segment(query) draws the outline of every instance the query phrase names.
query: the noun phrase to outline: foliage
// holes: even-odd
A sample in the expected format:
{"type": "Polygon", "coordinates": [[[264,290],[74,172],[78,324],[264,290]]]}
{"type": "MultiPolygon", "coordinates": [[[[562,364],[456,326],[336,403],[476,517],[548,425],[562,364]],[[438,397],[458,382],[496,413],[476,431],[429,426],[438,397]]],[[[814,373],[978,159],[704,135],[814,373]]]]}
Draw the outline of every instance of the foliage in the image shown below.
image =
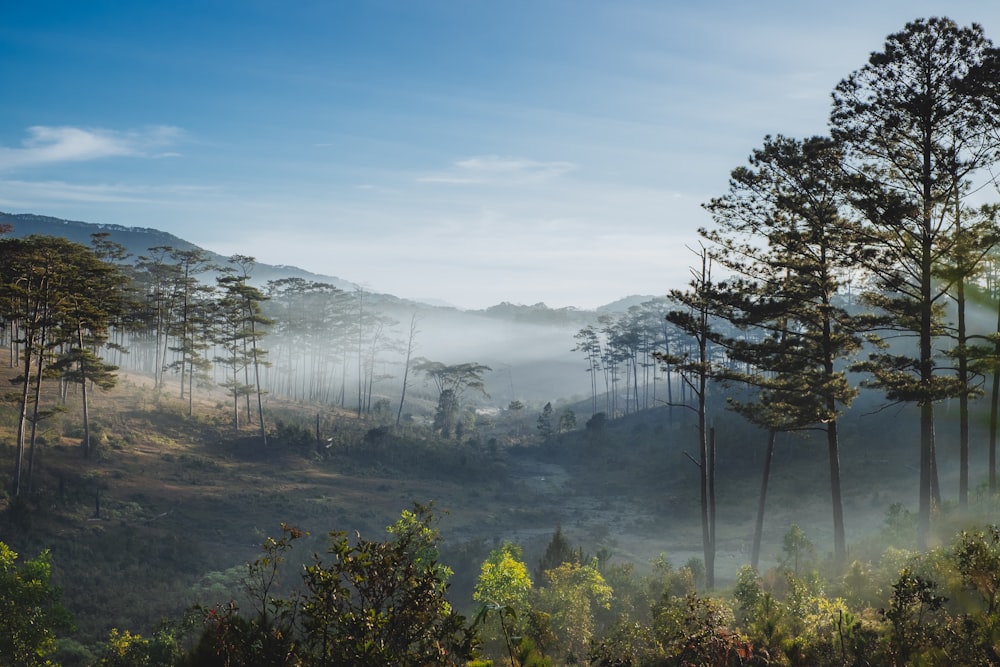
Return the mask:
{"type": "Polygon", "coordinates": [[[526,610],[529,594],[532,588],[532,582],[526,565],[522,559],[521,547],[507,542],[501,548],[493,550],[482,565],[480,575],[473,593],[473,600],[485,604],[493,604],[505,607],[510,607],[522,612],[526,610]]]}
{"type": "Polygon", "coordinates": [[[51,555],[45,550],[35,558],[18,562],[18,555],[4,543],[0,541],[0,664],[29,667],[35,665],[51,664],[46,658],[56,651],[56,634],[71,628],[71,618],[61,603],[61,590],[51,584],[51,555]]]}
{"type": "Polygon", "coordinates": [[[601,431],[606,426],[607,420],[607,415],[603,412],[597,412],[590,417],[585,424],[586,430],[597,432],[601,431]]]}
{"type": "Polygon", "coordinates": [[[507,542],[501,548],[492,550],[481,566],[481,571],[473,592],[473,600],[481,604],[476,620],[484,646],[488,649],[502,641],[507,654],[512,656],[514,652],[513,632],[522,635],[529,617],[532,583],[527,566],[523,561],[521,547],[507,542]],[[496,623],[492,623],[491,619],[496,619],[496,623]]]}
{"type": "Polygon", "coordinates": [[[566,433],[575,430],[577,426],[576,416],[574,411],[568,409],[560,414],[558,428],[559,433],[566,433]]]}
{"type": "Polygon", "coordinates": [[[553,436],[555,430],[553,425],[554,411],[551,402],[547,402],[544,406],[542,411],[537,420],[536,428],[540,440],[544,443],[549,441],[553,436]]]}
{"type": "Polygon", "coordinates": [[[539,591],[538,606],[551,616],[552,625],[563,647],[568,661],[581,661],[588,655],[590,642],[594,635],[594,613],[597,608],[609,608],[613,592],[597,569],[596,562],[585,564],[565,562],[555,568],[545,571],[547,585],[539,591]]]}
{"type": "Polygon", "coordinates": [[[174,634],[165,628],[161,628],[150,640],[137,634],[113,628],[101,654],[94,667],[173,667],[181,656],[179,644],[174,634]]]}
{"type": "Polygon", "coordinates": [[[424,358],[413,359],[412,370],[432,380],[438,390],[439,396],[437,408],[434,417],[434,428],[446,439],[452,436],[458,421],[461,398],[466,389],[472,389],[486,396],[484,374],[492,369],[488,366],[472,362],[449,365],[424,358]]]}
{"type": "Polygon", "coordinates": [[[564,535],[562,531],[561,524],[556,529],[551,538],[539,563],[537,571],[537,578],[542,578],[545,572],[555,568],[564,563],[571,562],[579,562],[578,554],[574,551],[569,541],[564,535]]]}
{"type": "Polygon", "coordinates": [[[432,526],[433,518],[430,509],[418,505],[414,512],[405,512],[388,530],[390,537],[383,542],[358,538],[352,542],[344,532],[329,533],[328,564],[317,554],[303,572],[304,591],[278,598],[272,590],[286,553],[303,533],[287,526],[281,539],[268,538],[263,556],[250,566],[249,584],[257,599],[255,614],[244,618],[233,604],[216,607],[206,613],[206,632],[197,651],[221,656],[227,665],[325,665],[332,664],[371,665],[458,665],[471,656],[475,637],[461,615],[455,613],[445,598],[450,570],[437,562],[437,531],[432,526]]]}
{"type": "Polygon", "coordinates": [[[900,573],[899,578],[894,585],[889,607],[884,613],[889,625],[888,639],[890,655],[896,664],[907,664],[913,655],[926,651],[936,652],[937,628],[941,628],[942,612],[946,598],[936,594],[936,584],[906,568],[900,573]]]}
{"type": "Polygon", "coordinates": [[[785,561],[786,566],[790,566],[794,574],[798,575],[800,571],[800,566],[804,564],[815,552],[815,548],[812,542],[807,538],[802,530],[797,524],[793,524],[783,537],[782,548],[786,556],[785,561]]]}
{"type": "Polygon", "coordinates": [[[657,639],[662,645],[667,663],[681,666],[712,665],[720,666],[753,664],[754,652],[752,646],[729,628],[732,624],[731,611],[721,602],[692,594],[682,598],[671,597],[663,601],[658,607],[654,626],[657,639]]]}

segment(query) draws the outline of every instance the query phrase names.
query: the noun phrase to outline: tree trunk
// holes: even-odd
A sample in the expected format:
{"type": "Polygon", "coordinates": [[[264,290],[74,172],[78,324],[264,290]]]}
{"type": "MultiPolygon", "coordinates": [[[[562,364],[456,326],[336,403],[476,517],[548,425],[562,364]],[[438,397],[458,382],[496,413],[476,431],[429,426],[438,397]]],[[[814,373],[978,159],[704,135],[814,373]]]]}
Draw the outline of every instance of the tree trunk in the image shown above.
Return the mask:
{"type": "Polygon", "coordinates": [[[759,570],[759,560],[767,494],[777,430],[769,428],[767,449],[765,455],[758,505],[758,510],[755,525],[751,558],[751,566],[755,571],[759,570]]]}
{"type": "Polygon", "coordinates": [[[403,409],[408,381],[408,376],[414,344],[415,338],[417,331],[416,329],[417,317],[415,313],[411,316],[410,331],[408,339],[406,358],[404,366],[404,375],[402,379],[402,385],[401,396],[397,413],[396,426],[400,426],[401,417],[403,409]]]}
{"type": "MultiPolygon", "coordinates": [[[[37,357],[37,366],[31,422],[31,428],[28,459],[27,484],[27,492],[29,496],[32,490],[34,459],[37,429],[39,418],[40,390],[43,377],[44,363],[44,353],[46,337],[46,327],[43,323],[39,339],[39,353],[37,357]]],[[[43,305],[43,318],[48,319],[48,308],[43,305]]]]}
{"type": "Polygon", "coordinates": [[[997,450],[997,439],[998,417],[1000,417],[1000,366],[1000,317],[1000,296],[998,296],[997,305],[997,330],[998,338],[994,348],[994,368],[992,376],[991,398],[989,424],[989,457],[988,468],[989,488],[991,495],[995,495],[997,491],[996,456],[997,450]]]}
{"type": "Polygon", "coordinates": [[[846,564],[846,541],[841,484],[841,473],[839,457],[839,444],[838,423],[835,418],[827,424],[827,434],[830,472],[831,495],[834,529],[834,566],[837,573],[842,572],[846,564]]]}
{"type": "Polygon", "coordinates": [[[960,420],[959,429],[960,478],[959,483],[959,507],[965,510],[968,506],[969,464],[969,376],[967,347],[965,281],[965,273],[967,269],[966,246],[961,224],[961,203],[956,190],[955,207],[955,232],[958,244],[958,269],[959,273],[956,284],[957,328],[958,368],[958,379],[960,384],[959,405],[960,420]]]}
{"type": "Polygon", "coordinates": [[[708,466],[707,476],[708,496],[709,542],[709,547],[706,557],[706,590],[714,590],[715,574],[716,534],[716,506],[715,483],[715,452],[716,444],[714,426],[709,431],[708,454],[707,460],[708,466]]]}
{"type": "Polygon", "coordinates": [[[261,438],[264,446],[268,445],[262,402],[262,393],[259,369],[260,365],[256,343],[256,336],[255,323],[253,318],[251,318],[251,345],[257,403],[258,416],[259,420],[261,438]]]}
{"type": "MultiPolygon", "coordinates": [[[[85,458],[89,458],[91,454],[88,390],[87,384],[86,369],[84,358],[81,356],[80,361],[82,410],[84,433],[83,449],[85,458]]],[[[78,344],[82,355],[84,343],[83,336],[82,322],[78,322],[78,344]]]]}
{"type": "Polygon", "coordinates": [[[23,374],[20,389],[20,408],[18,420],[13,491],[15,497],[19,497],[21,493],[21,483],[25,444],[25,429],[27,422],[29,389],[30,391],[30,366],[33,347],[30,341],[26,340],[22,355],[23,365],[23,374]]]}
{"type": "Polygon", "coordinates": [[[934,443],[934,422],[933,407],[930,401],[925,400],[919,405],[920,413],[919,499],[917,532],[917,549],[922,550],[927,550],[930,522],[932,489],[931,478],[931,471],[934,443]]]}

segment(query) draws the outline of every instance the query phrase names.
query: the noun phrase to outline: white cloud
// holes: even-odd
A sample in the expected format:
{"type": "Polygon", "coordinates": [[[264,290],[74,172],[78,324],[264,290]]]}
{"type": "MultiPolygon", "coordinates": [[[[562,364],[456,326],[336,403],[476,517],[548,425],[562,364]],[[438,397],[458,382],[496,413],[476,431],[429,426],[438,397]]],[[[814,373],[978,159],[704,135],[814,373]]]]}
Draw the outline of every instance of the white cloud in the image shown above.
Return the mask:
{"type": "Polygon", "coordinates": [[[28,135],[19,148],[0,147],[0,169],[13,169],[53,163],[83,161],[112,157],[169,157],[177,154],[168,152],[156,153],[156,149],[174,144],[183,132],[178,128],[169,126],[153,126],[142,130],[118,131],[103,129],[90,129],[66,126],[53,127],[47,126],[35,126],[28,128],[28,135]]]}
{"type": "Polygon", "coordinates": [[[519,185],[544,181],[560,176],[576,168],[575,163],[564,161],[554,161],[546,162],[520,158],[503,157],[494,155],[472,157],[456,161],[451,168],[444,172],[425,176],[418,178],[418,182],[465,185],[519,185]]]}

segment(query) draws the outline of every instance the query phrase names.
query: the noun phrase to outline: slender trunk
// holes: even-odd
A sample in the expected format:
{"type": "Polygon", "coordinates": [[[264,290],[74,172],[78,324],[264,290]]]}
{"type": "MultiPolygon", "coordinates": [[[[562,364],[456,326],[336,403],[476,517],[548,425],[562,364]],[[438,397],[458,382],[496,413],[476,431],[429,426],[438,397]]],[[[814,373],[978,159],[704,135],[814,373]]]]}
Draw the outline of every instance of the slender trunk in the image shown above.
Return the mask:
{"type": "MultiPolygon", "coordinates": [[[[187,378],[188,386],[188,391],[187,395],[188,401],[188,417],[193,416],[193,398],[194,360],[189,354],[189,358],[191,366],[188,370],[187,378]]],[[[181,396],[183,399],[184,391],[183,387],[184,381],[184,366],[182,363],[182,379],[181,383],[182,385],[181,396]]]]}
{"type": "Polygon", "coordinates": [[[716,441],[715,436],[715,427],[709,429],[708,453],[707,460],[708,466],[707,475],[708,497],[709,543],[709,548],[706,560],[706,590],[713,590],[715,578],[716,528],[715,460],[716,441]]]}
{"type": "MultiPolygon", "coordinates": [[[[80,357],[79,367],[81,379],[81,389],[82,409],[84,432],[84,438],[83,449],[85,458],[89,458],[91,454],[88,390],[87,384],[86,365],[83,356],[80,357]]],[[[78,322],[78,344],[82,355],[84,346],[82,322],[78,322]]]]}
{"type": "Polygon", "coordinates": [[[401,395],[397,413],[396,426],[398,427],[401,421],[401,417],[404,405],[408,380],[408,375],[410,360],[410,356],[408,352],[404,368],[404,375],[402,381],[401,395]]]}
{"type": "Polygon", "coordinates": [[[932,210],[932,142],[929,132],[925,130],[921,179],[923,208],[921,220],[920,296],[919,367],[921,385],[925,394],[920,401],[920,463],[918,521],[918,549],[923,550],[927,548],[932,506],[932,502],[939,501],[940,495],[935,462],[935,444],[933,399],[931,395],[933,378],[932,339],[933,325],[932,270],[933,221],[932,210]]]}
{"type": "Polygon", "coordinates": [[[960,200],[956,191],[955,204],[956,235],[959,246],[959,274],[956,285],[957,327],[958,369],[958,378],[960,386],[959,403],[960,422],[959,427],[960,478],[959,483],[959,506],[963,509],[968,508],[969,462],[969,376],[967,348],[965,281],[966,262],[965,241],[962,235],[960,200]]]}
{"type": "Polygon", "coordinates": [[[835,418],[827,424],[827,434],[830,474],[831,494],[834,528],[834,566],[837,573],[842,572],[846,563],[847,554],[841,484],[841,473],[839,457],[839,446],[838,423],[835,418]]]}
{"type": "Polygon", "coordinates": [[[251,317],[251,345],[257,403],[258,416],[259,420],[261,437],[264,447],[268,445],[262,402],[262,394],[259,367],[258,351],[256,344],[255,322],[251,317]]]}
{"type": "Polygon", "coordinates": [[[764,461],[764,466],[762,475],[757,514],[755,525],[751,558],[751,566],[755,571],[759,570],[759,560],[767,494],[777,430],[769,429],[768,440],[764,461]]]}
{"type": "Polygon", "coordinates": [[[20,389],[20,409],[18,417],[18,424],[16,446],[14,480],[14,496],[18,498],[21,494],[21,483],[25,444],[25,428],[27,423],[28,405],[30,386],[31,358],[33,354],[33,344],[27,338],[22,352],[23,370],[20,389]]]}
{"type": "Polygon", "coordinates": [[[17,347],[15,342],[17,334],[17,321],[15,318],[11,323],[10,329],[9,350],[9,366],[12,370],[17,366],[18,362],[16,353],[17,347]]]}
{"type": "Polygon", "coordinates": [[[159,295],[155,293],[154,297],[157,301],[156,310],[156,320],[155,324],[152,369],[154,377],[154,389],[158,391],[162,389],[162,368],[160,364],[160,345],[163,326],[163,319],[162,306],[159,295]]]}
{"type": "Polygon", "coordinates": [[[234,400],[233,413],[233,420],[234,430],[238,432],[240,427],[239,414],[239,393],[236,389],[235,385],[236,381],[236,376],[234,372],[234,387],[233,396],[234,400]]]}
{"type": "Polygon", "coordinates": [[[930,402],[925,400],[919,404],[920,416],[920,429],[919,498],[917,532],[917,548],[922,551],[927,549],[930,526],[931,504],[931,462],[933,450],[934,428],[933,406],[930,402]]]}
{"type": "Polygon", "coordinates": [[[402,385],[401,396],[397,413],[396,426],[398,427],[400,424],[408,382],[408,375],[417,329],[416,331],[417,316],[415,312],[411,317],[410,330],[410,334],[408,340],[406,357],[404,365],[404,375],[402,379],[402,385]]]}
{"type": "MultiPolygon", "coordinates": [[[[996,456],[997,452],[997,431],[1000,414],[1000,337],[998,337],[994,350],[994,367],[992,378],[990,413],[989,421],[990,425],[988,453],[989,458],[988,467],[989,488],[991,495],[995,495],[997,491],[996,456]]],[[[997,323],[996,328],[998,336],[1000,335],[1000,294],[998,294],[997,303],[997,323]]]]}
{"type": "Polygon", "coordinates": [[[590,367],[591,375],[592,397],[592,414],[596,414],[598,411],[598,379],[597,375],[599,367],[599,360],[592,346],[590,352],[590,367]]]}
{"type": "Polygon", "coordinates": [[[39,419],[40,392],[43,375],[45,357],[44,353],[47,335],[47,327],[45,323],[48,319],[47,301],[42,308],[43,323],[40,330],[36,369],[36,373],[31,423],[31,427],[28,458],[27,485],[27,494],[30,496],[32,490],[34,458],[37,430],[37,426],[39,419]]]}
{"type": "Polygon", "coordinates": [[[358,331],[357,346],[358,395],[358,402],[357,413],[358,417],[362,417],[363,405],[363,389],[364,385],[363,378],[363,326],[364,310],[363,291],[359,291],[358,331]]]}
{"type": "Polygon", "coordinates": [[[157,363],[157,369],[159,374],[160,380],[158,387],[161,390],[165,384],[165,372],[167,364],[169,341],[169,331],[164,330],[163,334],[162,353],[158,348],[157,353],[158,358],[157,363]]]}
{"type": "MultiPolygon", "coordinates": [[[[673,423],[674,402],[673,393],[673,379],[671,369],[671,365],[667,363],[665,372],[666,378],[667,401],[668,407],[668,416],[671,426],[673,423]]],[[[669,355],[669,342],[664,342],[665,354],[669,355]]]]}
{"type": "Polygon", "coordinates": [[[960,302],[959,329],[959,344],[960,348],[959,367],[959,379],[961,386],[959,398],[960,423],[959,442],[960,466],[959,495],[959,507],[965,510],[968,506],[969,476],[969,444],[970,430],[969,397],[967,389],[969,381],[968,362],[965,351],[965,341],[964,296],[960,302]]]}
{"type": "MultiPolygon", "coordinates": [[[[699,311],[698,356],[699,363],[697,392],[700,450],[700,479],[701,513],[706,590],[714,590],[714,561],[715,551],[712,501],[714,497],[714,427],[710,439],[708,434],[707,419],[708,339],[709,323],[707,306],[702,304],[699,311]]],[[[707,254],[702,253],[701,288],[707,289],[709,282],[709,272],[707,254]]]]}
{"type": "MultiPolygon", "coordinates": [[[[245,402],[246,416],[248,423],[252,418],[251,404],[249,391],[245,395],[245,402]]],[[[249,367],[245,362],[243,366],[244,385],[249,385],[249,367]]],[[[242,342],[244,360],[248,357],[247,342],[245,337],[242,342]]],[[[255,335],[253,331],[254,324],[251,318],[251,337],[255,340],[255,335]]],[[[256,379],[257,389],[259,393],[259,379],[256,379]]],[[[254,358],[255,370],[255,378],[257,378],[256,369],[256,361],[254,358]]],[[[253,317],[252,311],[247,317],[253,317]]]]}
{"type": "Polygon", "coordinates": [[[633,385],[633,389],[635,404],[634,412],[638,412],[640,408],[639,401],[639,391],[638,378],[639,374],[638,365],[638,350],[633,351],[632,363],[633,385]]]}

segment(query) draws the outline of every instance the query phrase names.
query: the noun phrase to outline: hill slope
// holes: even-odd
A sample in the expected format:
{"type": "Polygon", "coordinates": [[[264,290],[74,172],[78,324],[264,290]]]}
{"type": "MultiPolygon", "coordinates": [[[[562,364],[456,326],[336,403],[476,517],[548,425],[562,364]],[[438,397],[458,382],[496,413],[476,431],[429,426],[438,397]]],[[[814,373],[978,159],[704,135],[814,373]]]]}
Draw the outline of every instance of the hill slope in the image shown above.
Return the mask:
{"type": "MultiPolygon", "coordinates": [[[[90,245],[92,233],[107,233],[109,239],[124,246],[130,255],[137,257],[147,254],[150,248],[164,246],[182,250],[202,249],[214,264],[225,265],[228,258],[200,248],[195,244],[174,235],[156,229],[65,220],[47,216],[28,214],[13,214],[0,212],[0,224],[10,224],[13,228],[11,235],[18,238],[34,234],[61,237],[85,245],[90,245]]],[[[274,279],[293,277],[332,284],[344,290],[357,289],[357,285],[341,278],[315,274],[293,266],[275,265],[258,262],[254,270],[254,280],[261,284],[274,279]]]]}

